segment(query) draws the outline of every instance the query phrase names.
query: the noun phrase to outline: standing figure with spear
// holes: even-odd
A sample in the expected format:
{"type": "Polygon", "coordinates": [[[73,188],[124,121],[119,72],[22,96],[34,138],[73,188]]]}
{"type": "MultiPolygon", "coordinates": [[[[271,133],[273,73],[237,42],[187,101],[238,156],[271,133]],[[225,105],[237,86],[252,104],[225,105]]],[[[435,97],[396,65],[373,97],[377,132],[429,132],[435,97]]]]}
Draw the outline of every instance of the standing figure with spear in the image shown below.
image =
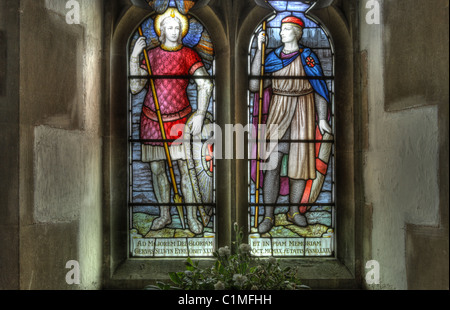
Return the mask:
{"type": "Polygon", "coordinates": [[[131,93],[136,94],[141,92],[148,83],[149,88],[144,101],[141,117],[140,134],[142,141],[142,161],[150,163],[154,190],[160,209],[160,216],[153,221],[151,230],[159,230],[171,224],[172,220],[169,207],[171,188],[174,193],[174,201],[177,205],[181,223],[184,229],[184,216],[182,203],[187,203],[186,210],[187,223],[191,232],[199,235],[203,230],[203,224],[197,219],[197,207],[188,203],[196,203],[186,161],[186,153],[183,143],[173,143],[174,140],[183,139],[184,130],[180,130],[192,115],[192,123],[191,132],[194,137],[201,132],[213,87],[212,82],[207,78],[208,74],[200,57],[193,49],[183,45],[182,38],[188,33],[189,23],[187,17],[180,13],[174,8],[169,8],[166,12],[156,17],[154,23],[155,32],[159,36],[160,46],[147,50],[147,44],[141,28],[139,28],[139,38],[136,42],[130,58],[130,74],[138,76],[150,76],[150,79],[133,79],[130,83],[131,93]],[[189,76],[200,76],[204,78],[195,79],[197,86],[198,109],[193,113],[187,94],[187,88],[189,81],[189,76]],[[177,160],[181,178],[181,193],[175,180],[174,169],[172,162],[177,160]],[[166,163],[168,164],[171,181],[171,186],[166,173],[166,163]],[[144,52],[144,59],[141,63],[139,55],[144,52]],[[172,76],[166,78],[160,76],[172,76]]]}
{"type": "Polygon", "coordinates": [[[259,94],[258,126],[261,126],[263,112],[267,113],[266,128],[264,135],[261,139],[265,141],[279,141],[277,148],[265,150],[265,157],[272,163],[276,162],[276,168],[265,172],[263,182],[261,178],[261,172],[258,166],[256,172],[257,204],[259,199],[259,188],[262,187],[265,207],[263,220],[258,224],[259,211],[255,211],[255,224],[260,234],[269,232],[275,224],[274,207],[280,194],[280,174],[282,162],[284,155],[288,154],[289,202],[287,220],[298,226],[307,226],[306,209],[299,207],[308,180],[312,180],[316,178],[315,154],[316,124],[322,134],[333,133],[327,119],[328,114],[329,92],[323,77],[322,69],[318,58],[310,49],[299,45],[305,25],[303,20],[294,16],[289,16],[282,19],[280,35],[282,45],[266,55],[265,50],[267,39],[264,22],[262,31],[258,34],[258,48],[252,61],[251,68],[251,76],[260,76],[259,80],[254,78],[250,80],[250,90],[259,94]],[[262,104],[265,100],[270,102],[265,112],[262,104]],[[270,97],[262,99],[263,95],[270,97]]]}

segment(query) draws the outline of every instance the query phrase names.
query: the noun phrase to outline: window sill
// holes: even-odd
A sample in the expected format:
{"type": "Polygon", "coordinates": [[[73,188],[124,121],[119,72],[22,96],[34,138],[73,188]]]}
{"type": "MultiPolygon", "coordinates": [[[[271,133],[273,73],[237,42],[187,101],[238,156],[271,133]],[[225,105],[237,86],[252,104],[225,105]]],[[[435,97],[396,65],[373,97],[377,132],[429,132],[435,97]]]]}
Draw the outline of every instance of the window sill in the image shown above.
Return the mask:
{"type": "MultiPolygon", "coordinates": [[[[281,258],[280,261],[283,266],[295,267],[299,268],[299,274],[304,283],[313,289],[353,289],[357,288],[355,278],[347,267],[336,258],[301,258],[297,259],[287,258],[281,258]]],[[[169,272],[183,271],[186,258],[178,258],[158,259],[127,259],[116,269],[111,278],[111,282],[127,282],[127,287],[132,287],[138,289],[145,287],[146,285],[153,284],[158,281],[170,282],[169,272]]],[[[193,261],[199,261],[201,266],[211,266],[215,263],[215,258],[193,258],[193,261]]]]}

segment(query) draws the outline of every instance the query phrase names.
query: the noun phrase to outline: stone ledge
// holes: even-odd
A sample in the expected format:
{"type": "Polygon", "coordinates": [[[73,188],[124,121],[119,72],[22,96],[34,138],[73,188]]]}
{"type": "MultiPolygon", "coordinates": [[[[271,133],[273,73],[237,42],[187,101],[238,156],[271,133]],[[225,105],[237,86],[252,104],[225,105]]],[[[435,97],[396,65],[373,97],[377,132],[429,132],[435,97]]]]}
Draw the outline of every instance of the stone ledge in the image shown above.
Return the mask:
{"type": "MultiPolygon", "coordinates": [[[[346,266],[337,259],[333,258],[301,258],[295,259],[287,258],[283,258],[279,260],[283,266],[299,267],[300,276],[304,283],[314,289],[353,289],[357,288],[356,280],[346,266]]],[[[120,286],[132,287],[138,289],[157,281],[165,281],[170,282],[168,272],[183,271],[184,267],[185,258],[180,259],[176,258],[170,258],[166,259],[127,259],[115,270],[108,282],[111,287],[115,286],[114,282],[120,283],[120,286]]],[[[193,261],[199,261],[201,266],[206,266],[211,265],[215,262],[215,258],[193,258],[193,261]]]]}

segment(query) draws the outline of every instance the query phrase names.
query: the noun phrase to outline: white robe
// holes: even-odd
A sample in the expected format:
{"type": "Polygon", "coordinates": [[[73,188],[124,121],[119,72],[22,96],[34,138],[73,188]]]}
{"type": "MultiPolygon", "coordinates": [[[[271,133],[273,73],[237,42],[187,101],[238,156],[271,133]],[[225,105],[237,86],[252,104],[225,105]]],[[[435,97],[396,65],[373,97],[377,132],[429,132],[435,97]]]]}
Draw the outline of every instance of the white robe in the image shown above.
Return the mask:
{"type": "MultiPolygon", "coordinates": [[[[272,82],[273,95],[270,102],[269,111],[267,122],[267,130],[265,136],[267,140],[274,139],[281,139],[290,127],[290,140],[315,140],[315,128],[316,120],[313,88],[307,79],[273,79],[272,82]]],[[[288,177],[294,179],[314,179],[316,176],[315,159],[315,143],[290,143],[288,167],[288,177]]],[[[306,76],[301,60],[301,57],[297,57],[291,64],[280,70],[273,73],[273,76],[306,76]]],[[[268,155],[272,150],[268,149],[268,155]]]]}

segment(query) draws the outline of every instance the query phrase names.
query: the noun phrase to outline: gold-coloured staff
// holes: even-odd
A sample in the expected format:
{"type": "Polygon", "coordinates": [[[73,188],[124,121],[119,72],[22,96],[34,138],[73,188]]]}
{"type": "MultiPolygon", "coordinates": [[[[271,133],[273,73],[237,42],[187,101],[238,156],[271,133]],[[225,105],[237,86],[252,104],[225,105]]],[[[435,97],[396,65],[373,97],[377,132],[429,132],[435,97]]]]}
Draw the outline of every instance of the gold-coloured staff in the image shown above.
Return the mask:
{"type": "MultiPolygon", "coordinates": [[[[169,149],[163,124],[162,117],[155,87],[154,80],[150,77],[150,84],[153,97],[155,105],[156,111],[164,147],[168,163],[171,178],[174,191],[174,203],[180,204],[183,202],[178,190],[174,174],[174,171],[169,149]]],[[[148,53],[145,47],[143,51],[144,55],[146,64],[149,76],[153,75],[150,66],[150,62],[148,58],[148,53]]],[[[183,228],[185,228],[183,205],[177,205],[177,209],[180,217],[181,223],[183,228]]],[[[140,36],[143,37],[143,32],[141,27],[139,27],[138,30],[140,36]]]]}
{"type": "MultiPolygon", "coordinates": [[[[265,39],[262,43],[262,51],[261,49],[262,57],[260,79],[259,99],[258,122],[258,128],[257,147],[256,170],[256,183],[255,204],[256,202],[255,209],[255,215],[254,219],[255,223],[255,227],[258,227],[259,208],[257,204],[259,203],[259,198],[260,176],[260,144],[261,134],[262,112],[263,101],[264,89],[264,81],[263,77],[265,73],[265,54],[266,46],[265,39]]],[[[266,21],[264,21],[262,25],[262,31],[264,31],[264,36],[266,31],[266,21]]]]}

